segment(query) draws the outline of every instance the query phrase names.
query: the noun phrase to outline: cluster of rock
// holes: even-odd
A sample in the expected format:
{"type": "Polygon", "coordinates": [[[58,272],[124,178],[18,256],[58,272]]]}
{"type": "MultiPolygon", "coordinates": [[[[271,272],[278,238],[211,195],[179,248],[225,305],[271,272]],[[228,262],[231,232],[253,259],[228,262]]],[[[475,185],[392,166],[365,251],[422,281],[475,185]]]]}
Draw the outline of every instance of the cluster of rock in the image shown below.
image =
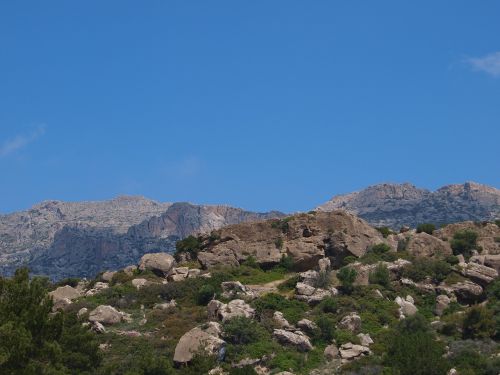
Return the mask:
{"type": "Polygon", "coordinates": [[[320,272],[314,270],[310,270],[299,274],[299,281],[295,287],[295,298],[300,301],[306,302],[309,304],[316,304],[323,300],[324,298],[329,297],[333,297],[339,294],[337,288],[331,287],[321,288],[316,286],[320,277],[329,277],[329,274],[321,275],[320,276],[320,272]]]}

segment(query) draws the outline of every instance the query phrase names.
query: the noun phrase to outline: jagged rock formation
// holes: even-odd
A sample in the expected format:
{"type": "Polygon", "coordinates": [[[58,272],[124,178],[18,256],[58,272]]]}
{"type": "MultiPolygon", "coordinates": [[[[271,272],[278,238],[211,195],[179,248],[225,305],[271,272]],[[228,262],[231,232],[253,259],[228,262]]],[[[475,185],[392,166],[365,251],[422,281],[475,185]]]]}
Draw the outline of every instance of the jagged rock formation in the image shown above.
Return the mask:
{"type": "Polygon", "coordinates": [[[92,276],[103,270],[122,268],[129,264],[134,264],[144,254],[152,252],[170,252],[174,250],[176,241],[188,235],[212,230],[226,225],[284,216],[278,212],[264,213],[255,213],[227,206],[203,206],[186,203],[160,203],[141,197],[120,197],[109,201],[72,203],[56,201],[43,202],[26,211],[0,216],[0,274],[10,274],[15,268],[27,264],[35,273],[48,275],[54,279],[73,276],[92,276]]]}
{"type": "Polygon", "coordinates": [[[500,217],[500,190],[495,188],[471,182],[462,184],[445,186],[433,192],[424,189],[420,189],[410,184],[382,184],[369,187],[361,191],[337,196],[316,209],[320,211],[330,211],[338,209],[343,209],[353,213],[364,219],[374,226],[387,226],[397,229],[406,225],[414,227],[420,223],[428,222],[438,224],[451,223],[470,220],[475,221],[491,221],[500,217]]]}

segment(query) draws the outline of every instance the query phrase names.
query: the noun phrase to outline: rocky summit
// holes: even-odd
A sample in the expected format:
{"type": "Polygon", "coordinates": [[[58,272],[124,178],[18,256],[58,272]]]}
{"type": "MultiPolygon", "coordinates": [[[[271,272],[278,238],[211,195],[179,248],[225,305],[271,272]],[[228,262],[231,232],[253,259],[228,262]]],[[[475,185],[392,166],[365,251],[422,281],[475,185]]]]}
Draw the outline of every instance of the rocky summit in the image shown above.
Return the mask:
{"type": "Polygon", "coordinates": [[[337,209],[342,209],[353,213],[364,219],[374,226],[387,226],[398,230],[403,226],[415,227],[421,223],[433,223],[438,225],[466,221],[490,221],[500,217],[500,190],[492,187],[471,182],[462,184],[448,185],[434,191],[418,188],[408,183],[402,184],[382,184],[371,186],[358,192],[335,196],[329,201],[316,208],[320,211],[331,211],[337,209]]]}
{"type": "Polygon", "coordinates": [[[284,216],[278,212],[264,213],[255,213],[227,206],[194,205],[187,203],[160,203],[141,197],[119,197],[113,200],[97,202],[77,202],[47,201],[39,204],[28,210],[0,216],[0,274],[11,274],[14,269],[23,265],[28,265],[34,273],[48,275],[53,279],[78,276],[93,276],[105,269],[117,269],[136,262],[143,254],[156,251],[173,252],[176,241],[190,234],[209,231],[225,225],[284,216]]]}

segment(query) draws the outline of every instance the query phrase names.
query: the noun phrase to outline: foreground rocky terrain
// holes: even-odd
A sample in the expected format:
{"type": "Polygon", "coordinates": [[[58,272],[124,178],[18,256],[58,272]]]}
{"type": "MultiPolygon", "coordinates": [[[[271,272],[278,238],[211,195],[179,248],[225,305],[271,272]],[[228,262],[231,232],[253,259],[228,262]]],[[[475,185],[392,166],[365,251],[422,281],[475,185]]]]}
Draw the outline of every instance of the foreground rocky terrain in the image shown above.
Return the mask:
{"type": "MultiPolygon", "coordinates": [[[[140,260],[119,271],[108,271],[91,280],[64,280],[49,288],[54,310],[77,315],[79,323],[93,333],[93,339],[99,343],[99,363],[93,361],[93,374],[296,374],[398,374],[403,375],[488,374],[497,375],[500,371],[500,279],[500,222],[465,222],[449,225],[438,230],[429,226],[392,232],[376,230],[363,220],[344,211],[301,214],[259,222],[231,225],[178,241],[175,256],[162,252],[143,255],[140,260]]],[[[0,370],[10,363],[6,356],[0,370]]]]}
{"type": "Polygon", "coordinates": [[[469,182],[462,184],[445,186],[433,192],[428,190],[418,188],[410,184],[382,184],[369,187],[361,191],[335,197],[316,209],[323,211],[329,211],[337,209],[344,209],[357,215],[375,226],[388,226],[396,230],[405,225],[415,227],[420,223],[428,222],[438,225],[470,220],[475,221],[484,221],[493,220],[500,216],[500,190],[485,185],[469,182]]]}
{"type": "Polygon", "coordinates": [[[56,201],[43,202],[27,211],[0,216],[0,274],[10,274],[16,268],[22,265],[28,265],[35,273],[48,275],[54,279],[72,276],[93,276],[103,269],[116,269],[138,260],[145,252],[160,251],[172,252],[175,248],[175,241],[190,234],[209,231],[225,225],[282,216],[278,213],[260,214],[226,206],[211,206],[193,205],[186,203],[160,203],[140,197],[120,197],[109,201],[72,203],[56,201]]]}

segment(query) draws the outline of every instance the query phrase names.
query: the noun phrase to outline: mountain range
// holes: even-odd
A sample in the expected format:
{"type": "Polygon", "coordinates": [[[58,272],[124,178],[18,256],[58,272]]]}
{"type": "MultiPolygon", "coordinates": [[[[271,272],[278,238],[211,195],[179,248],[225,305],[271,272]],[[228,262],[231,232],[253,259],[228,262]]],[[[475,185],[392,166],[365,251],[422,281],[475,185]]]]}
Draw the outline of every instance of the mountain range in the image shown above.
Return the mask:
{"type": "MultiPolygon", "coordinates": [[[[100,271],[118,269],[130,264],[135,264],[143,254],[159,251],[174,252],[176,241],[195,233],[205,233],[233,224],[285,217],[281,212],[256,213],[224,205],[196,205],[188,203],[162,203],[141,197],[122,196],[108,201],[92,202],[77,202],[45,201],[27,210],[0,216],[0,275],[9,275],[19,266],[28,265],[35,274],[49,275],[53,279],[76,276],[92,277],[100,271]]],[[[407,184],[382,184],[369,187],[361,191],[333,197],[330,201],[317,207],[317,211],[331,211],[341,209],[355,214],[374,226],[388,226],[395,229],[405,226],[414,227],[420,223],[428,222],[439,224],[463,221],[491,221],[500,218],[500,190],[488,186],[468,182],[463,184],[445,186],[433,192],[407,184]]]]}

